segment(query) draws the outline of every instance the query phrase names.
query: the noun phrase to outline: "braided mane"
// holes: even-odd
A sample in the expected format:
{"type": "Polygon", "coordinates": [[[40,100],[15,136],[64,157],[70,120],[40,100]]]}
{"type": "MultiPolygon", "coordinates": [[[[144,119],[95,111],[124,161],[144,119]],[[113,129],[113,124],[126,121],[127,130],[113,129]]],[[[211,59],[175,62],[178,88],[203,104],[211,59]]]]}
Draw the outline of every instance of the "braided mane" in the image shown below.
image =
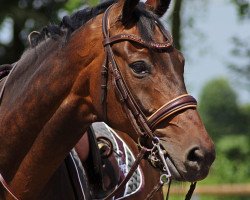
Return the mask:
{"type": "MultiPolygon", "coordinates": [[[[109,0],[100,4],[95,7],[88,7],[78,11],[74,13],[70,16],[64,16],[62,20],[59,25],[55,24],[48,25],[42,28],[41,32],[35,32],[39,34],[34,34],[30,39],[30,44],[32,48],[37,46],[40,42],[45,40],[47,38],[51,38],[55,40],[62,37],[65,37],[66,41],[68,40],[73,32],[78,29],[91,19],[95,17],[100,14],[104,13],[107,8],[118,0],[109,0]]],[[[137,22],[137,25],[143,39],[147,41],[152,41],[153,36],[153,32],[155,25],[155,20],[160,24],[158,17],[151,12],[145,10],[143,3],[139,3],[135,12],[134,17],[137,22]]]]}

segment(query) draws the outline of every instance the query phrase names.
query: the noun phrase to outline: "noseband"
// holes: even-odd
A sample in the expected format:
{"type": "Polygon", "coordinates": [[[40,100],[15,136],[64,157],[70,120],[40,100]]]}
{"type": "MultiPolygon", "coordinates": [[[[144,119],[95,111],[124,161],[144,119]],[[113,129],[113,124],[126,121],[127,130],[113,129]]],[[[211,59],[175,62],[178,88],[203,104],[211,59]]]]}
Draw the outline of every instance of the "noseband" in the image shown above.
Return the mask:
{"type": "MultiPolygon", "coordinates": [[[[161,24],[157,23],[158,26],[166,40],[166,43],[148,42],[136,35],[128,34],[119,34],[114,36],[110,36],[109,31],[109,22],[108,18],[111,7],[111,5],[105,12],[103,16],[102,26],[103,36],[104,37],[103,44],[105,51],[105,58],[101,73],[102,75],[101,83],[102,95],[102,103],[104,119],[107,122],[107,104],[106,100],[107,96],[108,73],[110,70],[112,77],[112,82],[115,88],[116,93],[124,109],[129,120],[133,126],[139,138],[146,137],[152,140],[157,139],[157,142],[153,143],[154,147],[148,151],[156,150],[165,169],[163,168],[167,179],[166,183],[170,185],[170,179],[171,175],[165,160],[163,151],[159,141],[154,135],[154,131],[159,123],[175,115],[179,112],[190,108],[195,109],[197,105],[196,99],[190,95],[186,94],[181,95],[168,102],[153,113],[150,117],[146,117],[135,100],[125,81],[115,60],[115,57],[112,49],[112,45],[118,43],[126,41],[136,43],[145,48],[162,52],[167,50],[173,47],[173,41],[170,35],[161,24]]],[[[141,146],[141,150],[133,166],[124,181],[118,186],[116,190],[106,197],[105,200],[115,196],[126,183],[132,175],[134,171],[132,170],[137,168],[141,160],[147,151],[147,147],[141,146]]],[[[161,178],[159,183],[150,193],[146,199],[151,199],[154,193],[160,189],[164,184],[161,178]]],[[[195,184],[192,184],[190,189],[185,199],[190,199],[194,190],[195,184]]]]}

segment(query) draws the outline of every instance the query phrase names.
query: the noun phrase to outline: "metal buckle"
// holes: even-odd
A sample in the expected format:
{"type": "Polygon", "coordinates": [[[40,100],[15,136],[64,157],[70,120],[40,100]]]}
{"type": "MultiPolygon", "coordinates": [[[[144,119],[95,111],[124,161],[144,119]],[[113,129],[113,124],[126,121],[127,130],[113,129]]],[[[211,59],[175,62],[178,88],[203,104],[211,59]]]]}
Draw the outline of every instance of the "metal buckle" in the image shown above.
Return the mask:
{"type": "Polygon", "coordinates": [[[155,154],[155,152],[152,151],[155,149],[157,149],[157,152],[160,159],[164,166],[163,168],[164,174],[162,176],[164,175],[168,180],[171,176],[171,173],[167,164],[166,160],[164,156],[164,152],[161,148],[160,143],[160,141],[158,137],[154,137],[153,141],[152,142],[152,143],[154,147],[151,152],[153,152],[152,154],[155,154]]]}
{"type": "Polygon", "coordinates": [[[166,174],[162,174],[160,177],[160,184],[162,185],[166,185],[170,183],[170,176],[169,178],[166,174]]]}

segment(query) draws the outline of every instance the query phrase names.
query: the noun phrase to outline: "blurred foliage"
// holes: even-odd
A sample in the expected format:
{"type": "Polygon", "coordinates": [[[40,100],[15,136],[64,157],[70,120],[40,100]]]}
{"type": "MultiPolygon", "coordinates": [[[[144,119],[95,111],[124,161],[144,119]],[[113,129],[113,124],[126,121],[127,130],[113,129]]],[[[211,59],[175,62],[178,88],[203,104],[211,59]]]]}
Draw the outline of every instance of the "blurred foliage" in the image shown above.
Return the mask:
{"type": "MultiPolygon", "coordinates": [[[[232,51],[232,55],[235,57],[239,57],[246,62],[242,63],[233,63],[229,65],[232,70],[234,72],[240,77],[239,82],[243,84],[249,93],[250,91],[250,44],[249,40],[250,34],[248,38],[240,38],[237,36],[233,38],[234,48],[232,51]]],[[[248,0],[231,0],[236,7],[238,14],[240,20],[245,21],[250,22],[250,1],[248,0]]]]}
{"type": "MultiPolygon", "coordinates": [[[[201,183],[204,184],[236,183],[250,183],[250,123],[250,104],[241,105],[238,103],[236,94],[230,85],[228,81],[222,78],[218,78],[208,82],[204,87],[201,94],[199,110],[202,118],[209,133],[212,137],[215,143],[216,149],[216,159],[211,169],[210,175],[201,183]]],[[[243,200],[243,197],[232,197],[228,198],[220,197],[202,197],[201,199],[207,200],[214,199],[212,200],[228,199],[243,200]]],[[[244,198],[249,200],[249,197],[244,198]]]]}
{"type": "Polygon", "coordinates": [[[250,104],[244,104],[246,105],[242,105],[240,108],[240,112],[242,113],[243,117],[245,120],[245,127],[248,132],[250,132],[250,104]]]}
{"type": "Polygon", "coordinates": [[[181,32],[182,27],[182,23],[181,14],[183,3],[184,3],[183,0],[175,0],[174,5],[172,16],[171,15],[172,21],[172,25],[171,23],[173,39],[175,44],[175,47],[180,50],[182,49],[182,44],[181,46],[182,40],[182,30],[181,32]]]}
{"type": "Polygon", "coordinates": [[[249,0],[231,0],[231,1],[236,7],[238,11],[238,16],[242,19],[244,19],[249,18],[250,20],[250,4],[249,0]]]}
{"type": "Polygon", "coordinates": [[[0,25],[8,19],[11,26],[12,32],[8,33],[10,34],[11,41],[6,44],[2,42],[0,45],[0,63],[6,63],[15,62],[20,56],[24,49],[27,44],[27,40],[26,39],[29,33],[33,30],[38,30],[50,22],[53,23],[57,23],[59,19],[57,14],[59,9],[65,4],[66,0],[23,0],[15,1],[1,0],[0,13],[0,25]]]}
{"type": "Polygon", "coordinates": [[[64,5],[64,9],[70,12],[72,12],[76,9],[82,6],[83,5],[83,1],[81,0],[68,0],[66,4],[64,5]]]}
{"type": "Polygon", "coordinates": [[[232,135],[230,136],[225,136],[220,139],[216,144],[217,149],[217,158],[210,176],[210,181],[217,184],[222,183],[245,183],[250,182],[250,161],[249,163],[250,157],[250,137],[246,135],[232,135]]]}
{"type": "MultiPolygon", "coordinates": [[[[210,172],[209,176],[199,184],[208,185],[206,184],[213,185],[218,185],[220,188],[220,184],[231,183],[235,183],[233,184],[239,183],[241,184],[250,182],[250,137],[245,135],[233,135],[229,136],[224,136],[216,142],[216,159],[214,163],[210,172]]],[[[248,200],[250,197],[243,194],[242,196],[211,196],[211,197],[203,195],[198,200],[248,200]]]]}
{"type": "Polygon", "coordinates": [[[34,30],[39,30],[48,24],[53,23],[58,23],[60,20],[59,14],[62,10],[70,12],[86,4],[95,5],[99,0],[85,0],[87,1],[79,0],[20,0],[16,1],[0,0],[1,5],[0,8],[0,32],[2,31],[3,27],[7,22],[11,27],[11,31],[9,31],[8,36],[10,39],[10,41],[6,43],[7,42],[0,41],[0,63],[12,63],[16,61],[21,55],[27,45],[27,37],[30,32],[34,30]]]}
{"type": "Polygon", "coordinates": [[[97,0],[67,0],[67,2],[64,6],[63,9],[67,10],[68,11],[71,13],[75,10],[80,8],[85,5],[94,6],[96,5],[101,1],[97,0]]]}
{"type": "Polygon", "coordinates": [[[250,92],[250,49],[250,44],[249,40],[250,38],[250,34],[249,37],[244,39],[235,37],[233,39],[234,47],[231,52],[234,57],[236,57],[241,58],[242,62],[243,63],[231,63],[229,66],[236,74],[239,78],[239,82],[250,92]]]}
{"type": "MultiPolygon", "coordinates": [[[[250,104],[247,104],[238,106],[242,121],[238,125],[244,127],[243,132],[239,133],[242,135],[237,135],[237,132],[233,135],[227,138],[222,139],[221,138],[217,145],[219,159],[216,160],[213,173],[219,175],[223,179],[229,182],[250,182],[250,129],[250,104]]],[[[249,37],[247,38],[241,38],[237,37],[237,36],[233,38],[234,45],[234,49],[232,51],[232,55],[235,57],[240,57],[243,62],[241,63],[233,63],[229,66],[235,74],[239,77],[239,82],[244,85],[248,92],[250,92],[250,47],[249,37]]],[[[237,8],[239,19],[245,22],[250,23],[250,0],[231,0],[237,8]]]]}
{"type": "Polygon", "coordinates": [[[236,94],[229,84],[227,80],[223,79],[216,79],[207,83],[207,85],[203,88],[202,93],[200,97],[200,104],[199,109],[203,120],[206,125],[208,131],[214,140],[217,140],[224,136],[236,134],[244,134],[247,130],[248,120],[242,112],[240,107],[237,102],[237,98],[236,94]]]}

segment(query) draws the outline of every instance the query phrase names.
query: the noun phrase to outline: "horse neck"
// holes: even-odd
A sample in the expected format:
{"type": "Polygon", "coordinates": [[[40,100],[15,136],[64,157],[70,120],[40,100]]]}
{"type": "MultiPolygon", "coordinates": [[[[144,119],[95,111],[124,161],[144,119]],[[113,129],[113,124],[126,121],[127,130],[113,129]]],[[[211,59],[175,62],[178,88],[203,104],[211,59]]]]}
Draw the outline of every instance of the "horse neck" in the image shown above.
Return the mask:
{"type": "MultiPolygon", "coordinates": [[[[98,75],[98,70],[102,64],[103,54],[99,52],[102,44],[100,34],[101,34],[100,25],[95,26],[90,23],[96,23],[94,19],[93,21],[75,32],[65,46],[62,47],[60,43],[51,44],[54,49],[49,56],[41,63],[32,66],[26,67],[26,71],[23,70],[27,64],[24,56],[19,62],[18,66],[6,87],[6,92],[0,108],[1,109],[0,122],[1,120],[0,135],[1,145],[0,149],[1,155],[0,169],[5,176],[14,192],[22,199],[35,199],[45,185],[71,149],[72,149],[90,124],[96,120],[95,110],[92,103],[92,98],[90,95],[90,84],[94,84],[100,86],[98,75]],[[91,30],[94,34],[89,34],[91,30]],[[20,85],[24,86],[20,89],[20,85]],[[15,79],[18,80],[16,84],[15,79]]],[[[39,56],[33,51],[26,54],[39,56]]],[[[38,52],[41,47],[37,47],[38,52]]]]}

